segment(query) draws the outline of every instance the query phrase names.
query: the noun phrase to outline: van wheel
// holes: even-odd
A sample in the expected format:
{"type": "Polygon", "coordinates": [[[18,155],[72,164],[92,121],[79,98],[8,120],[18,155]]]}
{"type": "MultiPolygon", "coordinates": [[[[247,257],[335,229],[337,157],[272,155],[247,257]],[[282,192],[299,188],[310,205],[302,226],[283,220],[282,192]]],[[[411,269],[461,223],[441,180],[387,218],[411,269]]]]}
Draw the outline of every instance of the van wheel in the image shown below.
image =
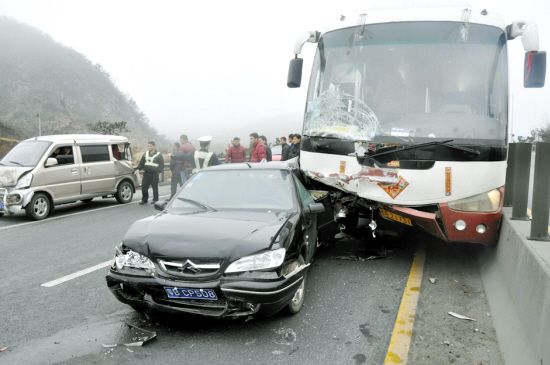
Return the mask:
{"type": "Polygon", "coordinates": [[[25,207],[26,213],[28,217],[34,220],[41,220],[47,217],[51,210],[51,202],[49,198],[46,194],[42,193],[35,193],[28,205],[25,207]]]}
{"type": "Polygon", "coordinates": [[[131,184],[127,181],[124,181],[118,185],[117,191],[115,196],[117,201],[121,204],[125,204],[130,202],[131,200],[132,202],[133,194],[133,188],[131,184]]]}

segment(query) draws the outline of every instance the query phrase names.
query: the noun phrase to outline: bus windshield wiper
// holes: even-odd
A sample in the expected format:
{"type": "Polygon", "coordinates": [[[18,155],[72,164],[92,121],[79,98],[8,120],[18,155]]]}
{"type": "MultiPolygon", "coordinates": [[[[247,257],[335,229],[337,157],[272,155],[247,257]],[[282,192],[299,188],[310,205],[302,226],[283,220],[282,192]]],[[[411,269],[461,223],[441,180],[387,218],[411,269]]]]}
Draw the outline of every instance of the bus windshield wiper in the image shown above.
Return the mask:
{"type": "Polygon", "coordinates": [[[459,146],[449,143],[455,141],[452,139],[447,139],[449,140],[434,141],[403,146],[397,148],[392,150],[377,153],[365,157],[374,158],[384,155],[401,152],[403,151],[417,149],[430,146],[441,145],[449,148],[476,155],[478,155],[481,153],[477,150],[473,149],[467,147],[459,146]]]}
{"type": "Polygon", "coordinates": [[[211,211],[215,211],[217,210],[209,206],[194,200],[180,197],[177,198],[177,199],[191,204],[204,209],[204,210],[211,211]]]}

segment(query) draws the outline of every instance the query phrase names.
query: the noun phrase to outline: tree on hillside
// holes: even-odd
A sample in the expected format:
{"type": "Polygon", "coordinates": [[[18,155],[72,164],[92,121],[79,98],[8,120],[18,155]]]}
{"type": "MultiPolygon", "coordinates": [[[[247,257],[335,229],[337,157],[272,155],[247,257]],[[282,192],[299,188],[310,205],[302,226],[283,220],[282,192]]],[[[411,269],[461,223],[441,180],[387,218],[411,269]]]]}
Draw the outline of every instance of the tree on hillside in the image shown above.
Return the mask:
{"type": "Polygon", "coordinates": [[[88,124],[88,128],[93,132],[106,135],[118,135],[122,132],[128,132],[127,125],[126,121],[115,122],[101,121],[96,122],[88,124]]]}

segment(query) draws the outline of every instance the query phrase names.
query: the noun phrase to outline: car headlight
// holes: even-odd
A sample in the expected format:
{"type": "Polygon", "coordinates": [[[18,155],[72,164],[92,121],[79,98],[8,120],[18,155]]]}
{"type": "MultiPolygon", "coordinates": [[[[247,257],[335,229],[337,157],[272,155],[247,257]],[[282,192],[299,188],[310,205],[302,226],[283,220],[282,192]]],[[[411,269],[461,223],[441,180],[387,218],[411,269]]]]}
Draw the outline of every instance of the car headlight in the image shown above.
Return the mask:
{"type": "Polygon", "coordinates": [[[15,186],[15,189],[22,189],[30,187],[33,177],[32,173],[28,173],[20,177],[15,186]]]}
{"type": "Polygon", "coordinates": [[[280,248],[275,250],[263,252],[259,254],[244,257],[236,261],[229,265],[225,272],[226,273],[244,272],[247,271],[262,270],[276,268],[282,265],[284,260],[286,251],[285,248],[280,248]]]}
{"type": "Polygon", "coordinates": [[[484,193],[467,198],[451,202],[448,203],[449,208],[455,210],[459,211],[476,212],[494,212],[498,210],[500,206],[501,198],[501,193],[497,188],[486,193],[484,193]]]}
{"type": "Polygon", "coordinates": [[[141,269],[150,274],[154,273],[155,269],[155,265],[150,259],[143,255],[134,251],[121,249],[117,247],[116,250],[114,259],[113,268],[115,268],[119,271],[125,268],[141,269]]]}

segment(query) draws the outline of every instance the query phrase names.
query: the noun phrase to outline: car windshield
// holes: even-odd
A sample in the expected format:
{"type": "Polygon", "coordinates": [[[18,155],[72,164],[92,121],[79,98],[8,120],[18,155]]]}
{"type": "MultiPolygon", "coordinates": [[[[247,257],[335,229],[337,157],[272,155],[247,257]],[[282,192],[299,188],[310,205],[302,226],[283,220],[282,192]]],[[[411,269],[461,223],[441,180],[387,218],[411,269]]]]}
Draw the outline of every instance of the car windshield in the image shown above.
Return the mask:
{"type": "Polygon", "coordinates": [[[0,161],[0,165],[9,166],[15,166],[32,167],[36,166],[48,148],[51,144],[51,142],[45,141],[38,141],[34,140],[32,141],[25,141],[18,144],[5,155],[0,161]]]}
{"type": "Polygon", "coordinates": [[[499,28],[477,24],[458,22],[405,22],[367,25],[327,32],[319,42],[310,82],[303,135],[363,141],[395,142],[399,140],[411,142],[424,142],[436,139],[453,139],[456,143],[494,145],[504,145],[506,140],[508,97],[506,34],[499,28]]]}
{"type": "Polygon", "coordinates": [[[240,209],[245,210],[250,209],[288,211],[295,207],[291,175],[288,171],[278,170],[264,170],[250,169],[248,170],[232,170],[202,171],[192,177],[185,185],[169,206],[169,210],[206,210],[240,209]]]}

